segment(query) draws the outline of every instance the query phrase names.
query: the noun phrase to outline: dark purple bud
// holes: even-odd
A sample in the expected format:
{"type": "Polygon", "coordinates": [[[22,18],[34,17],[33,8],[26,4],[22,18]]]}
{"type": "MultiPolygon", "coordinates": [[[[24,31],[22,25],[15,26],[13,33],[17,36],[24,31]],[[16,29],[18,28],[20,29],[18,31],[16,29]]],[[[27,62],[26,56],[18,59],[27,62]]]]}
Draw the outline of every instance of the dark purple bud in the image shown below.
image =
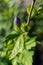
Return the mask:
{"type": "Polygon", "coordinates": [[[21,24],[20,18],[16,16],[14,19],[14,24],[16,24],[18,26],[22,25],[21,24]]]}

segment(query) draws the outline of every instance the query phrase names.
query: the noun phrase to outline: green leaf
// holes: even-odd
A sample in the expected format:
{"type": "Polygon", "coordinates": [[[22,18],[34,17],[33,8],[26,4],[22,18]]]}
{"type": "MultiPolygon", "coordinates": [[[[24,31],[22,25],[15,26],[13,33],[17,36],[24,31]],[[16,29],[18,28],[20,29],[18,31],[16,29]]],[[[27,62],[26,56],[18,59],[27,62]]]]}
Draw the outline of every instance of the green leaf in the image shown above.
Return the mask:
{"type": "Polygon", "coordinates": [[[32,38],[30,38],[30,40],[25,43],[26,49],[29,49],[27,50],[31,49],[31,48],[36,46],[36,40],[35,42],[36,37],[32,38]]]}
{"type": "Polygon", "coordinates": [[[21,31],[20,27],[18,27],[15,23],[14,25],[14,29],[17,33],[21,33],[21,31]]]}
{"type": "Polygon", "coordinates": [[[21,54],[24,48],[24,42],[22,34],[21,36],[19,36],[13,49],[9,59],[12,59],[16,57],[16,54],[17,56],[20,52],[21,54]]]}
{"type": "Polygon", "coordinates": [[[22,54],[22,60],[21,60],[24,65],[32,65],[33,59],[32,58],[34,54],[34,53],[35,52],[31,51],[24,50],[22,54]]]}
{"type": "Polygon", "coordinates": [[[26,26],[26,23],[24,22],[21,24],[21,28],[22,32],[28,31],[32,28],[30,26],[26,26]]]}
{"type": "Polygon", "coordinates": [[[12,65],[17,65],[18,58],[16,56],[16,58],[12,60],[12,65]]]}
{"type": "Polygon", "coordinates": [[[13,34],[9,34],[6,38],[5,42],[9,42],[8,41],[13,39],[19,36],[21,34],[15,33],[13,34]]]}
{"type": "MultiPolygon", "coordinates": [[[[30,4],[27,8],[27,12],[29,16],[30,15],[30,11],[32,6],[30,4]]],[[[33,17],[34,13],[38,12],[37,11],[37,8],[34,8],[32,11],[31,17],[32,15],[33,17]]]]}
{"type": "Polygon", "coordinates": [[[30,12],[31,6],[30,4],[27,8],[27,12],[29,16],[30,14],[30,12]]]}

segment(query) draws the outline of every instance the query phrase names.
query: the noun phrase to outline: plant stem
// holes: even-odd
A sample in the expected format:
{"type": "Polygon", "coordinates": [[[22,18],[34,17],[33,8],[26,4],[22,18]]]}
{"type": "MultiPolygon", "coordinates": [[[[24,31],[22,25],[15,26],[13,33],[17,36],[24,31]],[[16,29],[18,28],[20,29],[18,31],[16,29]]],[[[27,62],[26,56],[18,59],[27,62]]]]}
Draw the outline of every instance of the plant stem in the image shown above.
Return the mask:
{"type": "Polygon", "coordinates": [[[32,3],[32,5],[30,11],[30,15],[28,15],[27,24],[28,25],[30,21],[31,16],[33,8],[34,8],[34,5],[36,0],[33,0],[32,3]]]}

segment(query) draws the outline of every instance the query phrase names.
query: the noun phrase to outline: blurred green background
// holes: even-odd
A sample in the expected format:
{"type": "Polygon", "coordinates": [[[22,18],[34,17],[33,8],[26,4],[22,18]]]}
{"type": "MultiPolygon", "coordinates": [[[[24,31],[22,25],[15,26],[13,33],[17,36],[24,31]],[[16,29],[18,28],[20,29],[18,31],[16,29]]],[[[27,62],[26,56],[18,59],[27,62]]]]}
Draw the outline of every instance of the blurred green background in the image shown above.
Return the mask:
{"type": "MultiPolygon", "coordinates": [[[[27,20],[27,13],[26,13],[26,9],[29,4],[31,4],[32,0],[26,0],[24,1],[24,0],[0,0],[0,65],[11,65],[11,62],[8,60],[5,59],[5,58],[3,58],[6,53],[5,51],[2,51],[2,50],[5,50],[3,49],[4,48],[4,40],[5,40],[5,38],[7,35],[10,34],[13,29],[14,20],[15,16],[18,16],[21,19],[21,23],[22,21],[26,21],[27,20]]],[[[38,18],[38,22],[36,22],[37,20],[35,20],[35,25],[37,26],[35,27],[35,32],[37,35],[42,34],[43,35],[43,14],[41,14],[41,15],[35,18],[38,18]],[[39,17],[39,18],[38,17],[39,17]]],[[[35,6],[39,6],[39,5],[42,5],[43,6],[43,0],[37,0],[35,6]],[[36,5],[36,4],[38,4],[36,5]]],[[[33,23],[30,22],[30,25],[32,26],[32,25],[34,25],[34,22],[33,23]]],[[[43,13],[43,10],[42,13],[43,13]]],[[[43,42],[42,43],[43,43],[43,42]]]]}

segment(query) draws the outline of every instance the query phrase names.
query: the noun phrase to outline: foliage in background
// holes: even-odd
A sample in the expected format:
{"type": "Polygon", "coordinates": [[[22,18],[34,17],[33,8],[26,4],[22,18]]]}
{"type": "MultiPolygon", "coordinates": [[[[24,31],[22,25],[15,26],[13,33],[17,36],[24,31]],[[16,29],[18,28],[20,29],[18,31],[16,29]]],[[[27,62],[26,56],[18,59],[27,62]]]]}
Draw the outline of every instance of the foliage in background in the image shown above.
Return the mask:
{"type": "Polygon", "coordinates": [[[41,1],[37,2],[40,4],[37,4],[37,6],[35,6],[32,12],[31,18],[30,21],[29,26],[26,27],[26,23],[27,17],[30,13],[31,6],[30,4],[27,8],[27,12],[26,12],[26,8],[22,6],[22,3],[19,7],[15,2],[14,4],[15,0],[13,3],[13,0],[12,1],[8,0],[1,0],[0,3],[1,4],[0,9],[0,64],[3,65],[32,65],[33,61],[33,57],[35,49],[35,46],[38,44],[42,44],[43,46],[43,39],[42,41],[43,33],[43,3],[41,3],[43,2],[39,3],[41,1]],[[14,22],[15,22],[14,19],[15,16],[18,16],[19,17],[21,21],[18,23],[22,22],[21,23],[20,27],[17,26],[14,22]],[[26,13],[26,15],[24,14],[26,13]]]}

